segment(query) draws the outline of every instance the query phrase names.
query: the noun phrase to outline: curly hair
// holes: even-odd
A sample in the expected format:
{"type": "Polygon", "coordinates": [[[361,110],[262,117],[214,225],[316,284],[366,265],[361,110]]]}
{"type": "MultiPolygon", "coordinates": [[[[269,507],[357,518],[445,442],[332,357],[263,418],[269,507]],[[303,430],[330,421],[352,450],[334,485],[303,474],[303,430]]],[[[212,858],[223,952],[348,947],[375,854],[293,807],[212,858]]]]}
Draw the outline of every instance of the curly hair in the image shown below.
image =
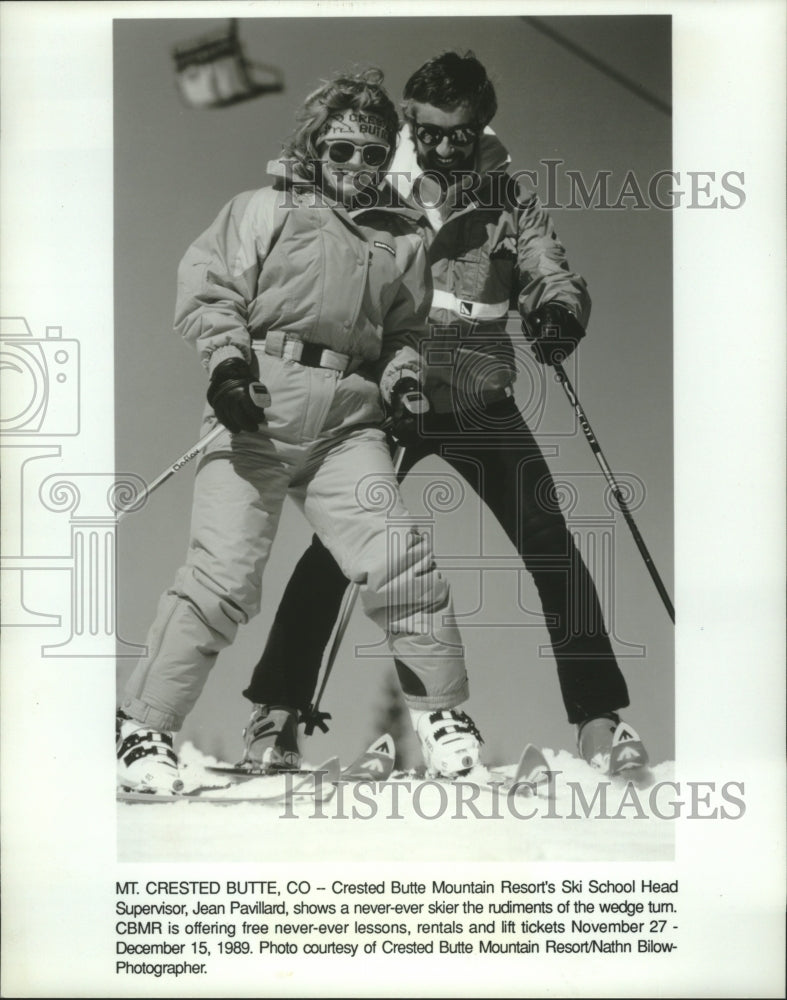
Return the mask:
{"type": "Polygon", "coordinates": [[[315,141],[327,121],[332,115],[349,110],[361,111],[378,116],[384,123],[387,139],[391,147],[391,155],[379,170],[384,171],[393,155],[398,137],[399,123],[397,109],[382,85],[383,72],[375,66],[356,72],[344,72],[336,74],[331,80],[323,81],[319,87],[307,96],[295,116],[296,128],[283,147],[284,154],[298,162],[307,175],[313,174],[313,163],[318,157],[315,141]]]}
{"type": "Polygon", "coordinates": [[[406,121],[413,121],[414,115],[412,108],[414,102],[427,103],[444,110],[452,110],[465,104],[470,109],[479,128],[485,127],[493,118],[497,110],[497,101],[494,87],[484,67],[471,50],[464,53],[448,51],[429,60],[413,73],[404,86],[402,109],[406,121]]]}

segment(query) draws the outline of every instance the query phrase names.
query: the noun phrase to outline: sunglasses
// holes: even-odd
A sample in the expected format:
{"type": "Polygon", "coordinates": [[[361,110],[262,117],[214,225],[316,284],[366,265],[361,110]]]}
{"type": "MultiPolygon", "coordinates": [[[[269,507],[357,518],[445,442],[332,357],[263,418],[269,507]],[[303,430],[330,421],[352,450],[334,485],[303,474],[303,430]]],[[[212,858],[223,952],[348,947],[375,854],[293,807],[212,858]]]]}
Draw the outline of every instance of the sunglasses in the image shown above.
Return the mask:
{"type": "Polygon", "coordinates": [[[360,150],[364,165],[370,167],[380,167],[385,163],[390,154],[390,147],[382,144],[373,143],[365,144],[357,144],[348,140],[337,140],[325,142],[321,148],[327,153],[331,162],[338,164],[348,163],[353,157],[356,150],[360,150]]]}
{"type": "Polygon", "coordinates": [[[454,146],[464,146],[469,145],[477,139],[479,133],[479,129],[469,126],[460,126],[448,129],[429,124],[420,124],[416,122],[414,126],[416,137],[425,146],[438,146],[444,137],[448,139],[449,143],[454,146]]]}

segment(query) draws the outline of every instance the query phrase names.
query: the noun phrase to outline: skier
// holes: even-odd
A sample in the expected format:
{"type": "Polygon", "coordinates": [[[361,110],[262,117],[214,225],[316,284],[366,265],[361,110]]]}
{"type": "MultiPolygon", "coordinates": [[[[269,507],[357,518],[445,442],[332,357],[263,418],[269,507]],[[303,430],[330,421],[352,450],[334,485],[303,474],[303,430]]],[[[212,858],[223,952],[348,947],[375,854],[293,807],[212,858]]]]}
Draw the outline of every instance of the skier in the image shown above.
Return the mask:
{"type": "MultiPolygon", "coordinates": [[[[555,656],[560,687],[569,722],[576,726],[580,756],[606,770],[621,708],[629,704],[627,687],[613,653],[592,579],[555,504],[549,505],[552,482],[547,464],[513,397],[514,349],[505,329],[511,302],[519,309],[523,332],[540,364],[551,365],[570,356],[584,336],[591,305],[585,281],[570,269],[552,222],[535,195],[519,191],[507,169],[509,155],[488,127],[497,109],[495,92],[483,65],[471,54],[448,52],[428,61],[411,76],[404,89],[404,125],[388,177],[408,203],[424,210],[429,220],[424,230],[434,282],[430,339],[423,344],[431,409],[416,428],[411,418],[400,421],[393,432],[406,447],[402,475],[427,453],[440,454],[480,495],[516,547],[537,588],[555,656]]],[[[283,596],[267,644],[244,694],[254,705],[244,736],[244,763],[249,767],[284,768],[298,764],[297,722],[311,704],[323,650],[329,639],[347,581],[329,552],[315,539],[296,567],[283,596]]],[[[648,760],[639,738],[627,751],[629,760],[648,760]]],[[[397,663],[403,689],[409,681],[397,663]]]]}
{"type": "MultiPolygon", "coordinates": [[[[452,612],[449,586],[436,570],[428,538],[407,525],[384,431],[383,398],[395,415],[409,395],[421,393],[422,365],[418,346],[425,333],[432,286],[424,245],[415,225],[419,214],[405,207],[383,177],[397,143],[398,117],[375,69],[325,82],[304,101],[285,158],[269,165],[275,184],[234,198],[188,250],[179,268],[175,329],[196,348],[210,376],[203,432],[220,422],[227,430],[205,452],[196,474],[189,546],[185,564],[162,599],[147,640],[148,656],[137,664],[121,697],[115,730],[120,788],[164,794],[183,790],[172,738],[197,700],[219,653],[260,607],[262,575],[288,491],[347,577],[361,584],[365,613],[385,630],[393,656],[412,680],[405,695],[429,765],[437,773],[452,775],[476,764],[480,738],[471,720],[455,708],[469,697],[459,631],[442,623],[452,612]],[[385,506],[374,503],[375,486],[387,484],[385,506]]],[[[313,596],[300,609],[307,616],[313,596]]]]}

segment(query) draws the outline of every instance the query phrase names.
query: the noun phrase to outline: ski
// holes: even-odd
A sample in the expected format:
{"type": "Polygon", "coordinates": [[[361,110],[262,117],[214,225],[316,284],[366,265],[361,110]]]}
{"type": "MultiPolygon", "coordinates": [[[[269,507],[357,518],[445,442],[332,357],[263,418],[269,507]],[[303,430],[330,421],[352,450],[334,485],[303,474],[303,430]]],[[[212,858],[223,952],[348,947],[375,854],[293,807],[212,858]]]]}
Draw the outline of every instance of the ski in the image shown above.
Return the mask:
{"type": "Polygon", "coordinates": [[[522,785],[523,792],[517,791],[517,794],[536,794],[539,789],[549,785],[552,775],[547,761],[542,751],[532,744],[527,744],[522,752],[513,776],[505,788],[516,789],[522,785]]]}
{"type": "Polygon", "coordinates": [[[609,773],[610,777],[623,776],[635,776],[643,771],[647,767],[649,760],[647,752],[642,741],[633,728],[625,722],[621,722],[617,726],[613,737],[609,761],[609,773]]]}
{"type": "Polygon", "coordinates": [[[326,802],[336,793],[336,782],[386,781],[394,767],[395,751],[392,737],[386,734],[375,739],[351,764],[341,769],[338,757],[332,757],[314,770],[301,769],[289,771],[254,770],[230,765],[213,765],[204,769],[211,773],[224,775],[229,780],[222,784],[209,785],[204,784],[177,794],[149,793],[117,790],[117,798],[119,802],[136,803],[209,802],[217,804],[252,803],[284,803],[294,798],[307,796],[316,802],[326,802]],[[232,788],[243,788],[243,793],[232,794],[232,788]]]}
{"type": "MultiPolygon", "coordinates": [[[[542,751],[533,744],[528,743],[522,751],[513,775],[509,776],[493,768],[489,769],[489,779],[478,783],[480,787],[493,793],[527,797],[549,792],[552,773],[542,751]]],[[[454,781],[465,781],[461,776],[454,781]]]]}
{"type": "Polygon", "coordinates": [[[314,770],[295,775],[286,772],[277,774],[245,774],[246,781],[242,783],[247,794],[233,794],[236,783],[232,782],[222,785],[202,785],[177,794],[152,793],[117,790],[117,801],[126,803],[169,804],[176,802],[207,802],[220,805],[244,803],[278,804],[306,795],[314,802],[325,802],[334,796],[341,771],[338,757],[332,757],[314,770]],[[253,788],[253,794],[248,791],[253,788]]]}
{"type": "Polygon", "coordinates": [[[480,767],[451,778],[443,776],[430,777],[423,770],[411,772],[398,772],[392,776],[399,781],[411,778],[416,780],[433,781],[449,784],[467,784],[492,793],[522,796],[529,796],[549,793],[552,772],[542,751],[533,744],[528,743],[522,751],[513,775],[508,775],[497,769],[480,767]]]}
{"type": "Polygon", "coordinates": [[[307,775],[313,772],[309,769],[298,767],[276,767],[272,768],[248,766],[238,764],[234,765],[211,765],[204,768],[207,772],[239,779],[263,777],[273,777],[285,774],[296,775],[307,775]]]}
{"type": "Polygon", "coordinates": [[[584,725],[580,730],[577,742],[577,756],[592,770],[609,778],[625,777],[636,781],[646,771],[649,760],[644,744],[637,733],[629,723],[615,719],[608,722],[604,716],[594,722],[599,723],[593,731],[586,735],[584,725]]]}
{"type": "MultiPolygon", "coordinates": [[[[377,738],[349,765],[341,770],[340,777],[344,781],[374,780],[385,781],[393,770],[395,755],[393,740],[389,733],[377,738]]],[[[208,772],[244,779],[259,777],[268,777],[286,774],[308,775],[313,772],[302,769],[277,769],[255,768],[239,765],[213,765],[206,768],[208,772]]]]}
{"type": "Polygon", "coordinates": [[[395,759],[395,752],[394,741],[388,733],[378,738],[349,765],[341,771],[340,780],[345,781],[386,781],[392,773],[395,759]]]}

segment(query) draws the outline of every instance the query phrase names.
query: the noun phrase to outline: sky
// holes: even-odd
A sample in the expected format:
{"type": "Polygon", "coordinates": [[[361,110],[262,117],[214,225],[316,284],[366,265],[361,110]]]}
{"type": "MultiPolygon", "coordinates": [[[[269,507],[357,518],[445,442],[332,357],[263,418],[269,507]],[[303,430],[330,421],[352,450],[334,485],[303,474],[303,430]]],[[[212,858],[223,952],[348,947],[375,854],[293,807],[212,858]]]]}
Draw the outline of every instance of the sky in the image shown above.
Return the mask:
{"type": "MultiPolygon", "coordinates": [[[[227,24],[219,20],[117,19],[114,23],[114,259],[116,468],[151,480],[197,440],[206,379],[193,351],[172,333],[176,266],[187,247],[234,194],[266,184],[265,168],[292,127],[293,111],[318,80],[353,64],[379,65],[395,99],[416,66],[445,48],[473,49],[496,82],[499,110],[492,126],[509,149],[514,168],[536,170],[539,195],[557,205],[551,213],[573,268],[586,277],[594,304],[588,334],[569,373],[608,462],[621,482],[636,484],[635,519],[670,593],[673,571],[672,214],[629,198],[618,209],[572,208],[567,171],[579,171],[587,187],[605,171],[613,204],[631,171],[644,192],[653,173],[671,168],[671,53],[669,17],[580,17],[543,19],[548,27],[610,69],[606,73],[522,18],[264,18],[239,21],[240,37],[248,59],[279,67],[284,90],[218,111],[185,107],[177,91],[171,48],[227,24]],[[614,73],[642,87],[652,101],[632,92],[614,73]]],[[[574,748],[532,585],[498,526],[469,494],[460,509],[435,520],[435,548],[450,581],[467,654],[472,696],[465,707],[486,735],[488,760],[515,760],[524,741],[568,749],[574,748]],[[463,569],[457,552],[483,557],[490,569],[480,575],[478,558],[463,569]]],[[[655,761],[671,759],[674,751],[673,628],[626,526],[604,503],[604,480],[562,392],[528,356],[514,319],[509,326],[522,354],[516,401],[538,434],[556,477],[576,494],[570,523],[588,539],[607,538],[613,553],[595,568],[632,704],[625,716],[643,736],[655,761]]],[[[125,642],[143,644],[158,601],[185,555],[193,471],[178,473],[118,530],[118,633],[125,642]]],[[[228,760],[238,755],[249,705],[241,695],[290,571],[310,537],[309,527],[289,504],[265,576],[262,612],[222,654],[200,701],[183,728],[182,737],[228,760]]],[[[358,608],[321,705],[334,716],[329,735],[316,734],[304,747],[308,756],[351,755],[373,733],[389,659],[354,654],[380,641],[358,608]]],[[[448,471],[437,458],[423,462],[404,490],[405,501],[417,508],[424,479],[448,471]]],[[[129,674],[133,659],[119,659],[119,682],[129,674]]]]}

